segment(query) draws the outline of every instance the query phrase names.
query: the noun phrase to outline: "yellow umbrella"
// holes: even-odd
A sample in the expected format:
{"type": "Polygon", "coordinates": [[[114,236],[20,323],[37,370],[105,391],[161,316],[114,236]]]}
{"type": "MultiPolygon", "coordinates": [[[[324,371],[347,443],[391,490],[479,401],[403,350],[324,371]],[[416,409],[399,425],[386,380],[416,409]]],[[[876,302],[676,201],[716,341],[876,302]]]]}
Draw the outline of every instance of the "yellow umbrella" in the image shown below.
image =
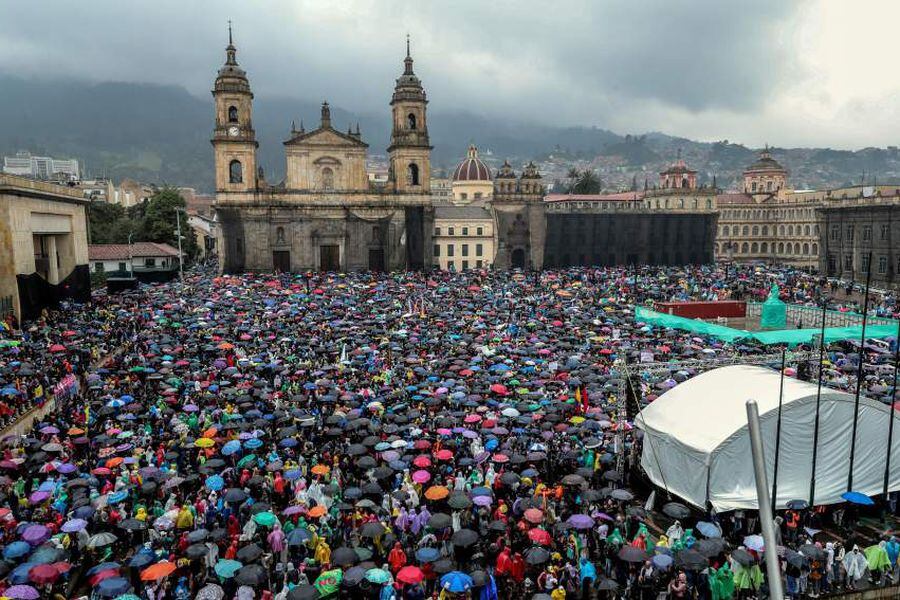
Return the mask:
{"type": "Polygon", "coordinates": [[[194,445],[199,448],[209,448],[215,445],[214,440],[206,437],[202,437],[195,440],[194,445]]]}

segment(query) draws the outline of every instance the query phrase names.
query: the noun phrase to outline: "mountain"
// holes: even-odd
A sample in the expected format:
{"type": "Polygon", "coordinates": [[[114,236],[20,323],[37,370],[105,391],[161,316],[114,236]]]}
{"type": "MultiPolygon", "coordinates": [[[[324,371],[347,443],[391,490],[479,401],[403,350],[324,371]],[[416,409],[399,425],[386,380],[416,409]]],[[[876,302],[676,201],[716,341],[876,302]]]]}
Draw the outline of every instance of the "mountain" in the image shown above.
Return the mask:
{"type": "MultiPolygon", "coordinates": [[[[90,176],[108,176],[117,181],[127,177],[146,182],[191,186],[206,191],[213,190],[211,136],[212,124],[212,99],[193,96],[182,87],[127,83],[89,83],[81,81],[40,81],[0,75],[0,154],[9,155],[24,149],[35,154],[78,158],[90,176]]],[[[537,160],[549,181],[562,176],[570,165],[594,166],[607,187],[621,187],[636,179],[655,181],[655,173],[673,160],[678,150],[704,183],[716,175],[719,186],[735,185],[743,168],[755,159],[756,151],[731,141],[699,142],[655,132],[638,135],[621,135],[595,127],[556,127],[474,114],[467,111],[430,111],[429,122],[436,171],[452,169],[470,143],[476,142],[486,160],[495,165],[507,158],[516,166],[528,160],[537,160]]],[[[900,178],[900,154],[896,147],[852,151],[823,148],[773,148],[773,155],[790,169],[794,187],[832,187],[878,176],[879,183],[900,178]]],[[[318,125],[320,109],[317,101],[258,96],[254,102],[254,124],[260,144],[260,161],[270,182],[284,177],[282,141],[288,137],[292,118],[310,128],[318,125]]],[[[339,129],[358,123],[372,155],[384,155],[390,136],[389,106],[378,112],[357,114],[332,106],[332,120],[339,129]]]]}

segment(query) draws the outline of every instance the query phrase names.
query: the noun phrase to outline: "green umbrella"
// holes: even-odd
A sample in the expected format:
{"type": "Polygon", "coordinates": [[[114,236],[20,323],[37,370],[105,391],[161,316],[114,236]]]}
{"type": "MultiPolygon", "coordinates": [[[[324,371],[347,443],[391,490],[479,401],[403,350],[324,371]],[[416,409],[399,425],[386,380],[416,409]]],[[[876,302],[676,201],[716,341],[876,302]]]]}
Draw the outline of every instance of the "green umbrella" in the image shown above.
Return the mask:
{"type": "Polygon", "coordinates": [[[276,523],[277,521],[276,515],[268,511],[258,513],[253,516],[253,520],[258,524],[266,527],[270,527],[276,523]]]}
{"type": "Polygon", "coordinates": [[[334,569],[322,573],[315,581],[313,585],[319,592],[322,597],[337,593],[338,590],[343,579],[343,573],[341,569],[334,569]]]}
{"type": "Polygon", "coordinates": [[[367,571],[365,575],[366,580],[379,585],[384,584],[391,581],[391,576],[389,572],[382,569],[376,568],[372,568],[367,571]]]}
{"type": "Polygon", "coordinates": [[[135,595],[130,593],[127,593],[116,597],[114,600],[141,600],[141,598],[135,595]]]}
{"type": "Polygon", "coordinates": [[[230,578],[244,565],[240,562],[235,560],[223,559],[215,563],[214,570],[218,576],[225,578],[230,578]]]}
{"type": "Polygon", "coordinates": [[[243,457],[237,464],[238,467],[243,467],[252,462],[256,461],[257,459],[255,454],[250,454],[243,457]]]}

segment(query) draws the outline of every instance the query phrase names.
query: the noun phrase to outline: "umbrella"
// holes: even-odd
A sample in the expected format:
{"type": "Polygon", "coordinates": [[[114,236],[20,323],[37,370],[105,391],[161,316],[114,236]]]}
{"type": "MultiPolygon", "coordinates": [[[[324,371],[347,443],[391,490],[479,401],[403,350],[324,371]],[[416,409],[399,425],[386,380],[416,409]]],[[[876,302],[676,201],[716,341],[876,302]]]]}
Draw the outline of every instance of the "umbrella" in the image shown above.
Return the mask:
{"type": "Polygon", "coordinates": [[[594,519],[588,515],[582,514],[572,514],[567,521],[568,525],[574,529],[585,530],[590,529],[594,524],[594,519]]]}
{"type": "Polygon", "coordinates": [[[291,590],[288,595],[288,600],[318,600],[320,596],[318,589],[312,585],[306,584],[304,585],[299,585],[291,590]]]}
{"type": "Polygon", "coordinates": [[[526,563],[530,565],[538,565],[546,563],[550,558],[550,553],[546,549],[539,547],[532,547],[526,551],[524,558],[526,563]]]}
{"type": "Polygon", "coordinates": [[[236,553],[236,559],[244,564],[253,562],[259,559],[263,552],[263,550],[256,544],[250,544],[239,549],[236,553]]]}
{"type": "Polygon", "coordinates": [[[131,590],[131,585],[129,581],[122,577],[113,577],[102,580],[94,589],[96,593],[103,597],[112,598],[126,593],[131,590]]]}
{"type": "Polygon", "coordinates": [[[440,582],[441,587],[448,592],[457,593],[462,593],[466,592],[472,588],[473,582],[472,578],[468,575],[459,571],[453,571],[441,577],[440,582]]]}
{"type": "Polygon", "coordinates": [[[756,563],[756,560],[750,553],[743,549],[738,548],[732,551],[731,555],[734,560],[740,564],[744,566],[750,566],[756,563]]]}
{"type": "Polygon", "coordinates": [[[242,563],[236,560],[222,559],[215,563],[214,570],[218,576],[225,578],[231,578],[243,565],[242,563]]]}
{"type": "Polygon", "coordinates": [[[177,567],[174,563],[162,561],[150,566],[141,571],[140,577],[142,581],[156,581],[166,577],[175,571],[177,567]]]}
{"type": "Polygon", "coordinates": [[[722,534],[721,530],[717,524],[710,522],[701,521],[696,524],[696,529],[704,536],[708,538],[721,538],[722,534]]]}
{"type": "Polygon", "coordinates": [[[668,502],[662,508],[662,512],[666,515],[674,519],[687,519],[690,515],[690,510],[682,504],[675,502],[668,502]]]}
{"type": "Polygon", "coordinates": [[[649,558],[646,552],[637,547],[625,545],[619,550],[618,556],[622,561],[633,563],[641,563],[649,558]]]}
{"type": "Polygon", "coordinates": [[[343,579],[343,573],[341,569],[331,569],[320,574],[313,584],[313,585],[319,592],[321,596],[328,596],[337,592],[343,579]]]}
{"type": "Polygon", "coordinates": [[[421,582],[424,578],[424,573],[419,567],[408,565],[403,567],[397,572],[396,577],[397,581],[407,584],[416,584],[421,582]]]}
{"type": "Polygon", "coordinates": [[[752,535],[744,537],[743,544],[747,549],[759,552],[763,551],[765,544],[763,537],[760,535],[752,535]]]}
{"type": "Polygon", "coordinates": [[[380,585],[390,582],[392,578],[390,572],[377,568],[373,568],[365,572],[365,579],[370,582],[380,585]]]}
{"type": "Polygon", "coordinates": [[[351,566],[357,563],[360,560],[357,554],[353,549],[346,547],[340,547],[333,551],[331,555],[332,564],[340,566],[351,566]]]}
{"type": "Polygon", "coordinates": [[[40,596],[38,590],[31,586],[27,585],[15,585],[8,588],[3,594],[5,597],[24,600],[37,600],[40,596]]]}
{"type": "Polygon", "coordinates": [[[417,560],[421,563],[425,563],[437,561],[440,556],[440,552],[435,548],[427,547],[422,547],[416,551],[415,555],[417,560]]]}
{"type": "Polygon", "coordinates": [[[866,495],[862,493],[854,491],[849,491],[841,495],[841,498],[848,502],[855,504],[861,505],[868,506],[874,505],[874,501],[866,495]]]}
{"type": "Polygon", "coordinates": [[[474,545],[477,541],[479,537],[477,533],[470,529],[460,529],[453,534],[451,540],[454,546],[461,547],[468,547],[474,545]]]}
{"type": "Polygon", "coordinates": [[[234,575],[235,582],[240,585],[258,586],[267,581],[267,573],[263,566],[256,564],[245,565],[238,569],[234,575]]]}
{"type": "Polygon", "coordinates": [[[199,590],[195,596],[195,600],[223,600],[225,596],[224,590],[218,585],[213,583],[209,583],[199,590]]]}
{"type": "Polygon", "coordinates": [[[118,538],[114,534],[107,532],[101,532],[90,537],[87,543],[87,548],[97,548],[109,545],[115,542],[118,538]]]}
{"type": "Polygon", "coordinates": [[[709,565],[707,558],[697,551],[691,549],[687,549],[678,552],[675,558],[675,562],[679,566],[689,570],[701,570],[709,565]]]}

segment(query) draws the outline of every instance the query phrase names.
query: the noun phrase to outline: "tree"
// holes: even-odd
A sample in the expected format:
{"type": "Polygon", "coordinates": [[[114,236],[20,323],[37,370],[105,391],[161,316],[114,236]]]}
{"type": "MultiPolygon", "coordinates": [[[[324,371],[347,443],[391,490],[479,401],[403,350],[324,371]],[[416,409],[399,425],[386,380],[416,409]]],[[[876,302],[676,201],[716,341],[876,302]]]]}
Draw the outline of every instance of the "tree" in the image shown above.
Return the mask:
{"type": "Polygon", "coordinates": [[[590,169],[586,169],[580,172],[575,169],[571,169],[568,174],[569,184],[566,191],[571,194],[596,194],[601,191],[602,183],[594,171],[590,169]],[[573,172],[578,174],[573,178],[573,172]]]}
{"type": "Polygon", "coordinates": [[[126,211],[121,205],[95,201],[90,204],[88,210],[90,237],[90,243],[95,244],[127,243],[128,234],[136,229],[136,225],[128,215],[126,211]]]}
{"type": "Polygon", "coordinates": [[[182,249],[187,259],[191,259],[197,255],[198,249],[195,233],[188,223],[186,215],[183,211],[186,205],[184,198],[173,188],[167,187],[158,191],[148,200],[143,208],[143,217],[140,222],[139,237],[140,241],[148,241],[168,244],[176,248],[178,247],[176,210],[182,209],[180,217],[182,240],[182,249]]]}

